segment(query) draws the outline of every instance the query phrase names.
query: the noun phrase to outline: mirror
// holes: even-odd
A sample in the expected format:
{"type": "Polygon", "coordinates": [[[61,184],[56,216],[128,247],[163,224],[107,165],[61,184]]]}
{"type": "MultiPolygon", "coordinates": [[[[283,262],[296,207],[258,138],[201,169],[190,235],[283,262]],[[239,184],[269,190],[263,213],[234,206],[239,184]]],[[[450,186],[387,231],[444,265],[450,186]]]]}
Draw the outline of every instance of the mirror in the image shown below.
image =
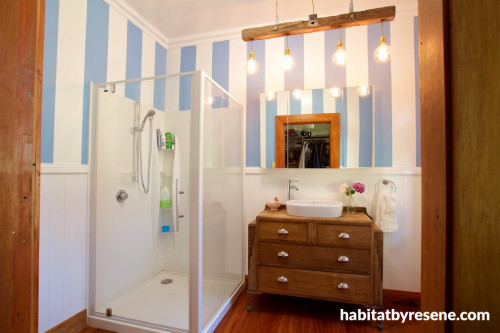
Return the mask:
{"type": "Polygon", "coordinates": [[[340,136],[340,113],[324,113],[322,114],[284,115],[275,117],[275,168],[339,168],[340,136]]]}
{"type": "MultiPolygon", "coordinates": [[[[261,168],[286,167],[298,167],[300,162],[297,156],[298,152],[282,152],[277,147],[280,143],[276,138],[282,137],[276,134],[283,133],[283,148],[286,141],[290,144],[290,140],[299,140],[298,135],[290,135],[287,140],[284,135],[286,130],[294,129],[294,133],[304,134],[313,136],[312,127],[325,122],[325,115],[336,115],[338,122],[338,129],[332,129],[330,133],[334,133],[334,137],[338,137],[338,143],[331,147],[338,147],[338,162],[321,163],[319,167],[372,167],[374,162],[373,133],[374,110],[373,93],[372,86],[367,86],[367,95],[363,96],[361,89],[354,87],[341,88],[340,97],[332,97],[331,89],[317,89],[297,91],[286,91],[275,93],[273,99],[269,99],[266,93],[260,94],[260,164],[261,168]],[[301,121],[295,124],[289,122],[298,117],[307,117],[307,123],[301,121]],[[292,157],[293,163],[286,163],[287,157],[292,157]],[[282,123],[283,130],[277,129],[278,123],[282,123]]],[[[306,138],[300,138],[302,147],[306,138]]],[[[315,136],[322,136],[320,131],[315,136]]],[[[334,145],[330,141],[328,145],[334,145]]],[[[335,159],[335,155],[331,156],[335,159]]]]}

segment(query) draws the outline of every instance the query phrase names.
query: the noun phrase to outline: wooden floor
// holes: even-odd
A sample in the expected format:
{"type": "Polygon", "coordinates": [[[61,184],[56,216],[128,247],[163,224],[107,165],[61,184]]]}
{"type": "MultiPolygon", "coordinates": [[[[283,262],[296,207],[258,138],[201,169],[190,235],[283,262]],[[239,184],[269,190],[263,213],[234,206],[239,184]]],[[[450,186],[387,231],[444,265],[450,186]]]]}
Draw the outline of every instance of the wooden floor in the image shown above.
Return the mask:
{"type": "MultiPolygon", "coordinates": [[[[247,295],[245,290],[233,305],[214,332],[221,333],[254,332],[277,333],[306,333],[337,332],[335,333],[350,332],[362,333],[367,332],[378,332],[375,321],[362,321],[352,322],[340,320],[340,310],[349,311],[367,311],[362,307],[353,305],[283,296],[266,294],[254,296],[254,305],[252,313],[247,311],[247,295]]],[[[414,293],[402,294],[398,292],[384,291],[384,310],[393,309],[397,311],[419,311],[420,308],[418,294],[414,293]]],[[[404,322],[406,323],[385,321],[383,332],[388,333],[419,332],[419,321],[404,322]]],[[[110,333],[110,331],[92,328],[86,328],[78,333],[110,333]]]]}

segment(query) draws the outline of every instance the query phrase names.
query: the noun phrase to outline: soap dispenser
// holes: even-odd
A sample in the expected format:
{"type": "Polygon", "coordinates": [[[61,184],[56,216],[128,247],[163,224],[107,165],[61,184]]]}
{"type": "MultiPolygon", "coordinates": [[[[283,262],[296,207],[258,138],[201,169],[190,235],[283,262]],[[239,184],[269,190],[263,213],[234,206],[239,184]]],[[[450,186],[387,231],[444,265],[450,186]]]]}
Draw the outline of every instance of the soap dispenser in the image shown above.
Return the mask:
{"type": "Polygon", "coordinates": [[[172,204],[170,191],[166,185],[164,185],[160,192],[160,208],[171,208],[172,204]]]}

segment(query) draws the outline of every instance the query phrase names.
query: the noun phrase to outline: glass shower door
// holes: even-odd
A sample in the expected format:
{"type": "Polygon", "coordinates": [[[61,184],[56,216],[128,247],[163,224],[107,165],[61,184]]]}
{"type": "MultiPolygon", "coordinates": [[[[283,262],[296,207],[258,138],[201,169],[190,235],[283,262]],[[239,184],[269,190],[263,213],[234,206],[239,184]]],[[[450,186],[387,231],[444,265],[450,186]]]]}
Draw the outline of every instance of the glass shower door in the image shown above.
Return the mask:
{"type": "Polygon", "coordinates": [[[183,91],[182,84],[186,85],[185,78],[174,77],[151,80],[103,85],[95,89],[96,110],[93,114],[92,196],[91,249],[91,312],[95,317],[159,328],[169,331],[187,331],[189,326],[189,199],[181,194],[189,185],[190,109],[181,110],[183,99],[191,99],[190,91],[183,91]],[[157,129],[163,135],[168,132],[174,145],[173,149],[159,148],[157,142],[157,129]],[[166,204],[160,205],[160,191],[165,196],[166,190],[170,193],[166,204]]]}
{"type": "Polygon", "coordinates": [[[206,329],[212,329],[217,323],[216,313],[226,310],[230,302],[231,296],[235,296],[236,291],[243,282],[243,207],[242,188],[243,184],[242,171],[242,123],[243,111],[241,106],[229,95],[210,79],[206,76],[203,80],[205,100],[203,104],[203,160],[202,241],[202,326],[206,329]]]}

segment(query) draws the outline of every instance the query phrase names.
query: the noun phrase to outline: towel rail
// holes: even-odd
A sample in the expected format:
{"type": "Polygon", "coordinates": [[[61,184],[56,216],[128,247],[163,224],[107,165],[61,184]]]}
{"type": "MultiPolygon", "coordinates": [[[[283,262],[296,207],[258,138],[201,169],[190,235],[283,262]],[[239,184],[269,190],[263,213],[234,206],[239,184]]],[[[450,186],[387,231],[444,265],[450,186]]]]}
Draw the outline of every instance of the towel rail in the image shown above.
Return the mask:
{"type": "Polygon", "coordinates": [[[377,192],[380,192],[380,186],[381,184],[386,185],[391,185],[391,192],[394,193],[397,191],[396,186],[396,184],[392,181],[387,179],[383,179],[379,181],[377,185],[377,192]]]}

